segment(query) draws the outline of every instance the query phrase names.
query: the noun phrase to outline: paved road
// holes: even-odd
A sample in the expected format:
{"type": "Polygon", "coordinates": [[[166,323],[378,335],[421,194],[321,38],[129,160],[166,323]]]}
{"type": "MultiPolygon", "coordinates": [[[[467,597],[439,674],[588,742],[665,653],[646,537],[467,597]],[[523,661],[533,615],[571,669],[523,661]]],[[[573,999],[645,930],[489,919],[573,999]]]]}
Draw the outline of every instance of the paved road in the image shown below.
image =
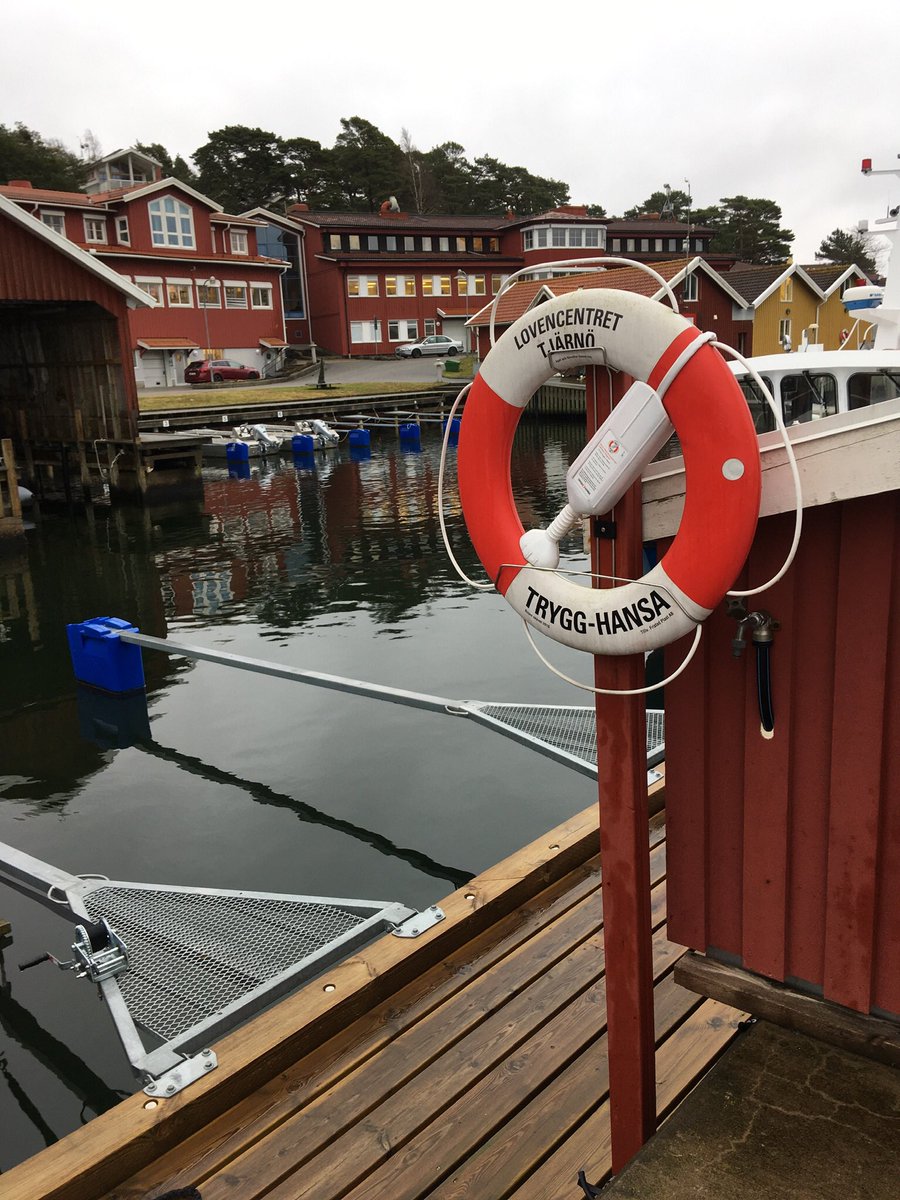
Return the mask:
{"type": "MultiPolygon", "coordinates": [[[[399,383],[418,384],[438,382],[441,378],[437,363],[445,360],[425,357],[419,359],[325,359],[325,378],[328,383],[336,384],[345,383],[399,383]]],[[[314,368],[309,372],[289,380],[277,380],[260,383],[255,386],[289,386],[293,383],[314,384],[318,379],[318,369],[314,368]]],[[[161,394],[167,395],[190,394],[195,391],[186,385],[172,388],[141,389],[140,395],[161,394]]],[[[219,389],[203,388],[203,394],[207,395],[219,389]]],[[[233,393],[234,389],[226,386],[222,389],[233,393]]]]}

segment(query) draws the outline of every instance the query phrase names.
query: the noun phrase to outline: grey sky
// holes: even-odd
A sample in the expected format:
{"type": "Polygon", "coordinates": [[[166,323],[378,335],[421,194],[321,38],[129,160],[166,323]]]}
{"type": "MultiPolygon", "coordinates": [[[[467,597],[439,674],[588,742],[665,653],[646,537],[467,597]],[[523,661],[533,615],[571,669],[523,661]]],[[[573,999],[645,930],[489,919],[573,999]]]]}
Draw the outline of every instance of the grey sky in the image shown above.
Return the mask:
{"type": "Polygon", "coordinates": [[[900,155],[900,4],[885,0],[859,5],[784,1],[620,4],[574,1],[548,9],[463,0],[429,7],[363,3],[349,0],[314,6],[272,0],[260,7],[223,0],[86,9],[64,0],[45,0],[37,7],[4,5],[0,65],[0,123],[22,121],[47,137],[58,137],[74,152],[89,128],[107,152],[140,140],[157,141],[187,158],[217,127],[241,123],[334,144],[341,118],[360,114],[396,140],[405,126],[421,150],[451,139],[464,145],[468,158],[484,154],[569,183],[573,203],[599,202],[615,215],[666,183],[682,188],[686,178],[700,207],[738,193],[775,200],[796,237],[795,256],[809,262],[823,235],[900,202],[900,183],[864,180],[858,169],[864,155],[887,167],[900,155]]]}

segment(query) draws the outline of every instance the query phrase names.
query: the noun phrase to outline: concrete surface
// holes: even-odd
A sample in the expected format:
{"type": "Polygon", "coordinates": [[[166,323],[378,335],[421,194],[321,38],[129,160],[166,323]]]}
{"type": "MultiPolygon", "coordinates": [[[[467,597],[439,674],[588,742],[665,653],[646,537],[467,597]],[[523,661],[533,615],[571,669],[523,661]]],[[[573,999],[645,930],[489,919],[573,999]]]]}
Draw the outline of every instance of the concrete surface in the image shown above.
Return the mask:
{"type": "Polygon", "coordinates": [[[603,1200],[825,1200],[898,1200],[900,1196],[900,1070],[839,1050],[807,1036],[759,1022],[741,1036],[631,1163],[601,1191],[603,1200]]]}

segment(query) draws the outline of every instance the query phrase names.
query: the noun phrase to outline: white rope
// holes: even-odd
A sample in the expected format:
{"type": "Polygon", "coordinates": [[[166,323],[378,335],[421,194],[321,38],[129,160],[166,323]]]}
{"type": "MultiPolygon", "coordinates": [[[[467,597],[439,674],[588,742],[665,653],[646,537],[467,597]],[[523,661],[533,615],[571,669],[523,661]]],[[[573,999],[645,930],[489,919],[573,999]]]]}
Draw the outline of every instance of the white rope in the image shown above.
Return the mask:
{"type": "Polygon", "coordinates": [[[666,686],[682,674],[693,658],[699,646],[704,626],[697,624],[695,631],[694,640],[686,656],[677,670],[660,682],[640,688],[632,689],[605,689],[582,683],[559,670],[543,655],[536,645],[528,622],[523,619],[522,623],[527,637],[535,653],[544,665],[554,674],[564,681],[579,689],[601,695],[620,696],[635,696],[646,695],[666,686]]]}
{"type": "Polygon", "coordinates": [[[718,350],[727,352],[742,365],[760,389],[772,413],[783,442],[794,486],[795,506],[795,519],[793,540],[781,569],[765,583],[754,588],[745,590],[731,590],[725,593],[730,597],[744,598],[757,595],[767,590],[784,576],[794,560],[798,548],[802,530],[802,488],[795,453],[785,426],[780,409],[770,389],[748,360],[728,345],[716,341],[712,343],[718,350]]]}
{"type": "Polygon", "coordinates": [[[492,581],[476,581],[468,577],[458,562],[451,548],[445,522],[443,507],[443,488],[447,451],[452,428],[452,421],[459,405],[472,387],[472,382],[462,388],[455,399],[446,422],[442,443],[439,469],[437,499],[439,524],[444,547],[450,561],[460,578],[475,589],[488,590],[495,588],[492,581]]]}

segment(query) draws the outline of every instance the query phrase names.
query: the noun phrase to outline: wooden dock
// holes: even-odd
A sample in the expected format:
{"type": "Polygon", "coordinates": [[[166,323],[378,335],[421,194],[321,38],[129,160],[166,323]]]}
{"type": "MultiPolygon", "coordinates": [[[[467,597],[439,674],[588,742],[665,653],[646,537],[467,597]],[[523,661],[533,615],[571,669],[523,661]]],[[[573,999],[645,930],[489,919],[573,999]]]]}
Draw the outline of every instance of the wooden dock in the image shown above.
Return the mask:
{"type": "MultiPolygon", "coordinates": [[[[205,1200],[418,1200],[473,1200],[580,1200],[579,1171],[595,1186],[609,1176],[610,1161],[603,955],[595,806],[442,901],[447,920],[413,943],[386,936],[216,1045],[220,1067],[173,1099],[154,1103],[141,1092],[3,1177],[3,1200],[144,1200],[195,1186],[205,1200]]],[[[730,1043],[743,1014],[717,1001],[703,999],[674,983],[673,968],[683,949],[667,941],[665,921],[665,828],[659,816],[650,827],[659,1111],[665,1117],[730,1043]]]]}

